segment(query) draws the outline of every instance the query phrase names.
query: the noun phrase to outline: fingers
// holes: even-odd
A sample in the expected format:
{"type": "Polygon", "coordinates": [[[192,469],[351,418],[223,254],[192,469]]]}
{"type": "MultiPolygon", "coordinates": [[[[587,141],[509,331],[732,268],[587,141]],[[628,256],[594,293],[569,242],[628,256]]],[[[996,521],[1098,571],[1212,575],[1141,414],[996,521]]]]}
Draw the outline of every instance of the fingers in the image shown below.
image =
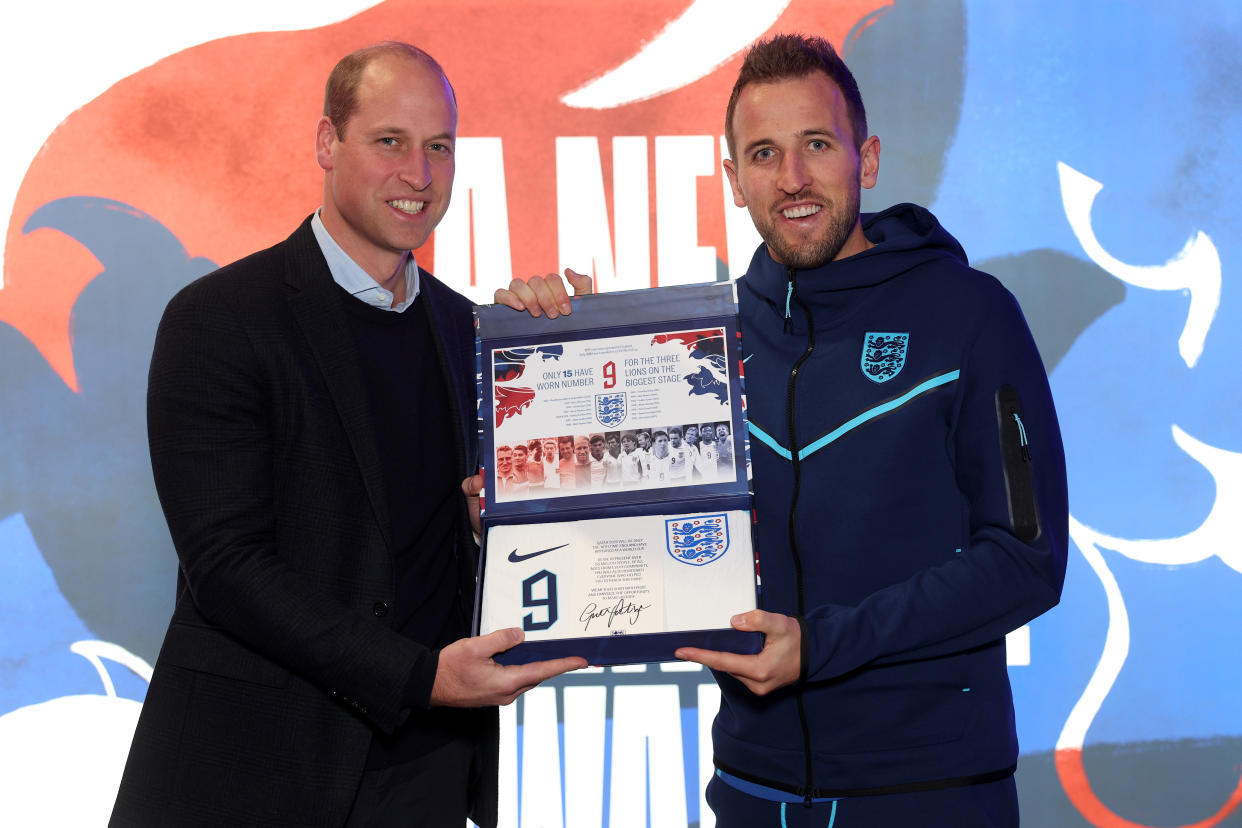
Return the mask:
{"type": "Polygon", "coordinates": [[[508,289],[499,288],[492,298],[493,303],[507,305],[515,310],[523,310],[533,306],[531,314],[536,316],[544,314],[539,308],[539,303],[534,292],[524,279],[513,279],[508,289]]]}
{"type": "Polygon", "coordinates": [[[507,704],[528,690],[549,679],[570,671],[580,669],[587,666],[586,660],[578,656],[503,667],[507,680],[516,684],[511,698],[501,704],[507,704]]]}
{"type": "Polygon", "coordinates": [[[540,311],[545,314],[551,319],[570,312],[569,299],[560,276],[552,273],[545,276],[534,276],[527,280],[526,285],[534,295],[537,306],[527,301],[527,309],[533,316],[538,316],[540,311]]]}
{"type": "Polygon", "coordinates": [[[731,618],[731,623],[734,628],[741,631],[752,631],[764,633],[769,640],[790,636],[800,638],[800,628],[796,619],[786,615],[756,609],[736,615],[731,618]]]}
{"type": "Polygon", "coordinates": [[[732,674],[745,673],[750,669],[748,662],[754,660],[756,656],[746,656],[732,653],[694,648],[679,648],[674,655],[678,659],[700,663],[711,669],[732,674]]]}
{"type": "MultiPolygon", "coordinates": [[[[518,665],[497,665],[508,674],[508,678],[527,689],[536,685],[547,679],[566,672],[587,666],[587,661],[580,657],[565,657],[556,659],[532,662],[518,665]]],[[[521,643],[524,639],[524,634],[521,629],[514,627],[495,631],[486,635],[467,640],[471,642],[490,658],[521,643]]]]}
{"type": "Polygon", "coordinates": [[[554,676],[587,666],[586,660],[579,657],[570,657],[510,666],[497,664],[492,656],[519,644],[525,637],[518,628],[507,628],[474,638],[461,639],[441,649],[432,695],[432,704],[436,706],[468,707],[507,704],[529,689],[554,676]]]}
{"type": "Polygon", "coordinates": [[[746,655],[693,648],[679,648],[674,655],[680,659],[699,663],[719,672],[727,673],[740,681],[754,694],[762,696],[790,683],[787,677],[788,671],[781,669],[782,665],[777,660],[766,654],[746,655]]]}
{"type": "Polygon", "coordinates": [[[484,486],[482,471],[474,475],[463,480],[461,486],[463,493],[468,497],[478,497],[484,486]]]}
{"type": "Polygon", "coordinates": [[[499,288],[494,292],[493,299],[493,303],[497,305],[505,305],[517,310],[525,310],[525,305],[517,295],[511,289],[499,288]]]}
{"type": "MultiPolygon", "coordinates": [[[[561,277],[553,272],[542,276],[538,275],[525,279],[514,278],[507,289],[498,289],[494,295],[494,302],[519,310],[528,311],[534,318],[546,314],[550,320],[572,312],[571,298],[561,277]]],[[[573,289],[575,296],[592,294],[593,284],[591,277],[566,268],[565,278],[573,289]]]]}
{"type": "MultiPolygon", "coordinates": [[[[507,289],[498,289],[494,295],[494,303],[502,304],[520,311],[527,311],[536,318],[548,313],[549,318],[555,318],[560,313],[559,304],[554,300],[546,283],[546,279],[555,279],[559,285],[560,277],[553,274],[546,276],[533,276],[528,279],[514,278],[507,289]]],[[[564,293],[564,289],[561,285],[561,292],[564,293]]]]}
{"type": "Polygon", "coordinates": [[[758,654],[748,655],[691,648],[680,648],[674,653],[677,658],[700,663],[714,670],[728,673],[743,683],[753,694],[764,695],[795,682],[800,675],[801,661],[801,630],[795,618],[776,613],[753,610],[733,617],[730,622],[737,630],[762,632],[766,634],[763,648],[758,654]]]}

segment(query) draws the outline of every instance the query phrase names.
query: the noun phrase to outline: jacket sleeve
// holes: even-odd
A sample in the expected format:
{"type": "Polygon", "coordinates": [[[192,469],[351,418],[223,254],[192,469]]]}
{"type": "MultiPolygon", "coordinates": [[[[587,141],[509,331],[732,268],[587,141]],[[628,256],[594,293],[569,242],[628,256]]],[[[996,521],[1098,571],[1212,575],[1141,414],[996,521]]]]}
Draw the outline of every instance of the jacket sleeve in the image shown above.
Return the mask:
{"type": "MultiPolygon", "coordinates": [[[[180,563],[180,571],[198,614],[241,646],[268,658],[345,704],[386,732],[392,730],[408,717],[410,696],[429,698],[436,667],[436,654],[386,627],[367,607],[351,607],[317,576],[290,564],[302,551],[276,549],[276,497],[297,497],[289,490],[323,484],[325,478],[292,481],[276,472],[281,461],[274,447],[280,383],[269,376],[233,303],[240,301],[209,279],[193,284],[172,300],[160,323],[150,369],[148,391],[148,435],[156,487],[180,563]]],[[[298,446],[297,451],[327,451],[322,446],[298,446]]],[[[308,513],[305,518],[313,525],[319,516],[308,513]]]]}
{"type": "Polygon", "coordinates": [[[998,288],[999,297],[980,315],[979,329],[961,365],[956,417],[946,447],[968,518],[968,540],[954,556],[866,597],[856,606],[823,605],[809,611],[804,620],[804,679],[819,680],[838,676],[867,664],[880,664],[942,656],[993,642],[1059,603],[1066,565],[1068,518],[1065,465],[1060,433],[1045,371],[1020,309],[1010,294],[998,288]]]}

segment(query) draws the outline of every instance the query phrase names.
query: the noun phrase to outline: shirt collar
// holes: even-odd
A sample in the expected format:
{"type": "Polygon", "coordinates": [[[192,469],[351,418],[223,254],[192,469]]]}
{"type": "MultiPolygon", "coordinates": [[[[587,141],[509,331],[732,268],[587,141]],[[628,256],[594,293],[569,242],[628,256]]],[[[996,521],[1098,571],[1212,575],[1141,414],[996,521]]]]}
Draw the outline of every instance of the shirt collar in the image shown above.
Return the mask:
{"type": "Polygon", "coordinates": [[[395,312],[402,312],[411,305],[417,297],[420,289],[419,271],[412,250],[407,254],[405,265],[406,300],[398,305],[392,305],[393,295],[381,286],[343,250],[326,229],[317,210],[311,220],[312,229],[325,258],[334,281],[342,288],[357,299],[371,306],[395,312]]]}

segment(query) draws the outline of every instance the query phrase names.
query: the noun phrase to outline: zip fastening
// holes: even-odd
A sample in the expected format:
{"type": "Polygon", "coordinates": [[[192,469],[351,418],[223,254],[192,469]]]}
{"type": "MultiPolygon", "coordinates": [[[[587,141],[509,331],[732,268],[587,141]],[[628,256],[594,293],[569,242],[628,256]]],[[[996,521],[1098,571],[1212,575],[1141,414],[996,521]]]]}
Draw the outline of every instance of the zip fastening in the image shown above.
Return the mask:
{"type": "Polygon", "coordinates": [[[790,269],[785,305],[785,309],[783,327],[783,333],[792,333],[792,328],[791,311],[790,306],[794,291],[794,284],[793,271],[790,269]]]}
{"type": "Polygon", "coordinates": [[[1019,414],[1016,410],[1011,410],[1011,415],[1018,428],[1022,459],[1028,463],[1031,459],[1031,454],[1028,440],[1024,425],[1019,414]]]}
{"type": "MultiPolygon", "coordinates": [[[[814,327],[810,310],[796,294],[796,270],[787,267],[788,283],[785,330],[792,332],[792,322],[789,311],[790,301],[796,301],[805,313],[808,329],[807,347],[791,369],[787,389],[787,409],[789,442],[793,476],[793,485],[789,518],[789,544],[795,571],[797,594],[797,612],[800,623],[806,616],[802,565],[797,547],[796,528],[796,516],[800,485],[800,466],[799,449],[796,432],[795,385],[801,367],[810,357],[814,350],[814,327]]],[[[805,767],[804,807],[809,808],[813,805],[812,793],[814,789],[813,764],[809,726],[805,708],[803,684],[807,670],[806,658],[807,644],[804,629],[800,645],[800,673],[795,695],[803,739],[805,767]]]]}

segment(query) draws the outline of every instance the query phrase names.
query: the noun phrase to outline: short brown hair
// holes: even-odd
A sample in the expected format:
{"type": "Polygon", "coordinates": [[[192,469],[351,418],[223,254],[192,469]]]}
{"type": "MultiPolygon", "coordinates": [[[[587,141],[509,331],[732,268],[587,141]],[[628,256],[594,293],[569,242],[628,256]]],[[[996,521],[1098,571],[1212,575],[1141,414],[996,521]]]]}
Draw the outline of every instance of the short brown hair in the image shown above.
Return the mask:
{"type": "Polygon", "coordinates": [[[344,138],[346,126],[357,108],[357,92],[364,71],[375,59],[388,56],[401,56],[421,62],[432,68],[444,78],[456,103],[455,93],[442,68],[427,52],[410,44],[398,41],[384,41],[356,50],[338,61],[330,74],[325,87],[323,113],[332,123],[339,138],[344,138]]]}
{"type": "Polygon", "coordinates": [[[778,34],[769,39],[755,42],[747,53],[732,91],[726,112],[725,133],[731,158],[737,156],[732,121],[740,94],[745,87],[753,83],[768,83],[794,78],[804,77],[816,71],[823,72],[840,90],[845,99],[853,130],[856,147],[860,148],[868,136],[865,109],[855,78],[830,43],[822,37],[798,34],[778,34]]]}

